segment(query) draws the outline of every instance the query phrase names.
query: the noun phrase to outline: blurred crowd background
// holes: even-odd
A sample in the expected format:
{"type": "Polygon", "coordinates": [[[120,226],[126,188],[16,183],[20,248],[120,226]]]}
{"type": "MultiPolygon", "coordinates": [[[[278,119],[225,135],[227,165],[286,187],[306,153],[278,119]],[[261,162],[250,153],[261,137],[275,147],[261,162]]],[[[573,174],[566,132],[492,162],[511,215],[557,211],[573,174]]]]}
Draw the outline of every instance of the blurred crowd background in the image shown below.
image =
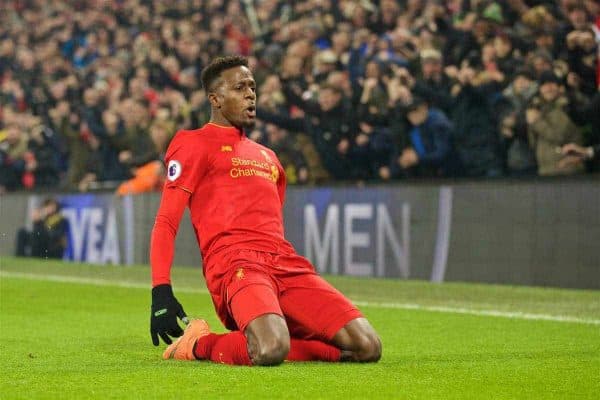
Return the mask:
{"type": "Polygon", "coordinates": [[[592,0],[344,0],[340,1],[216,0],[124,0],[68,1],[18,0],[0,2],[0,191],[47,188],[84,191],[111,187],[121,194],[158,189],[163,175],[162,157],[175,131],[199,127],[208,121],[210,109],[199,81],[200,71],[213,57],[235,53],[248,56],[258,86],[258,124],[246,135],[278,152],[291,184],[311,184],[336,181],[364,182],[446,177],[491,177],[577,174],[599,169],[581,158],[560,154],[560,146],[569,143],[592,145],[600,143],[599,47],[600,37],[600,2],[592,0]]]}

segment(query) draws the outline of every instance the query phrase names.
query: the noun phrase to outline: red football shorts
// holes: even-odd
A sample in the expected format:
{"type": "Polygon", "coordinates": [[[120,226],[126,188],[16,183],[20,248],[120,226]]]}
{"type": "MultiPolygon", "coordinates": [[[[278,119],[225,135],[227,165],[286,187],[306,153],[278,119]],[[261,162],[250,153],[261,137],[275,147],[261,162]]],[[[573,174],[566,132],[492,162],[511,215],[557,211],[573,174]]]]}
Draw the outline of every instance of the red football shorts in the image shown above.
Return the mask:
{"type": "Polygon", "coordinates": [[[359,310],[340,292],[315,273],[311,264],[304,258],[297,255],[277,255],[249,250],[232,251],[223,259],[228,265],[228,271],[223,280],[221,287],[224,291],[221,296],[212,296],[220,318],[228,329],[244,331],[250,322],[260,316],[271,313],[283,316],[286,320],[290,335],[295,338],[330,341],[339,330],[352,320],[363,316],[359,310]]]}

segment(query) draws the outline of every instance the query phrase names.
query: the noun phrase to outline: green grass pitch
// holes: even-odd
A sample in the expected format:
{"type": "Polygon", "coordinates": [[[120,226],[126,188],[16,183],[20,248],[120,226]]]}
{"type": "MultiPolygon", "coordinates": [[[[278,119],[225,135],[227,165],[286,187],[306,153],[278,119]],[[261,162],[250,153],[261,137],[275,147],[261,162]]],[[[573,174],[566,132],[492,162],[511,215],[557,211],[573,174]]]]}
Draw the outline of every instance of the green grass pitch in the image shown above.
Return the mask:
{"type": "MultiPolygon", "coordinates": [[[[3,257],[0,263],[0,399],[86,399],[206,399],[210,398],[305,399],[333,398],[346,399],[541,399],[600,399],[600,291],[581,291],[466,284],[431,284],[426,282],[328,277],[330,281],[358,304],[380,334],[383,342],[383,358],[376,364],[285,363],[278,367],[233,367],[202,362],[162,361],[162,349],[152,346],[148,332],[150,297],[148,267],[108,267],[3,257]]],[[[174,292],[190,316],[206,318],[215,330],[222,331],[198,268],[173,268],[174,292]]]]}

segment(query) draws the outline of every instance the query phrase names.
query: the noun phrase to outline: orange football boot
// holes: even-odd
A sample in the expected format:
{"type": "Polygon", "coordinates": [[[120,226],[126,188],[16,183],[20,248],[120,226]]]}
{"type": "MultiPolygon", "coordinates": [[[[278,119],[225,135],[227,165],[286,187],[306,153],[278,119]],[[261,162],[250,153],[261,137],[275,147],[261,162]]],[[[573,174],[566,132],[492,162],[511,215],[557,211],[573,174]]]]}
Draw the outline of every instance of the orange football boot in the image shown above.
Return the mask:
{"type": "Polygon", "coordinates": [[[197,340],[211,333],[208,323],[204,320],[200,319],[195,319],[190,321],[190,322],[185,329],[183,335],[170,345],[166,349],[163,354],[163,359],[190,360],[197,360],[194,354],[194,348],[197,340]]]}

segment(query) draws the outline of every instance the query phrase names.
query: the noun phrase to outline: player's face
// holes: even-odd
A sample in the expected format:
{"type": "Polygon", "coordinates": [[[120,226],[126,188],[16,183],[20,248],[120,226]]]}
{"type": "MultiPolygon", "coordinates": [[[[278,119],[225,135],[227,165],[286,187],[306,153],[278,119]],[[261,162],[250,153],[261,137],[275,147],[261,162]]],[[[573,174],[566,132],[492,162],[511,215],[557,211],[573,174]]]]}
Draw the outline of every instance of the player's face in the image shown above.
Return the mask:
{"type": "Polygon", "coordinates": [[[255,125],[256,115],[256,84],[251,72],[247,67],[239,66],[223,71],[221,75],[222,81],[220,86],[217,90],[219,99],[220,111],[223,117],[232,125],[237,127],[250,128],[255,125]]]}

